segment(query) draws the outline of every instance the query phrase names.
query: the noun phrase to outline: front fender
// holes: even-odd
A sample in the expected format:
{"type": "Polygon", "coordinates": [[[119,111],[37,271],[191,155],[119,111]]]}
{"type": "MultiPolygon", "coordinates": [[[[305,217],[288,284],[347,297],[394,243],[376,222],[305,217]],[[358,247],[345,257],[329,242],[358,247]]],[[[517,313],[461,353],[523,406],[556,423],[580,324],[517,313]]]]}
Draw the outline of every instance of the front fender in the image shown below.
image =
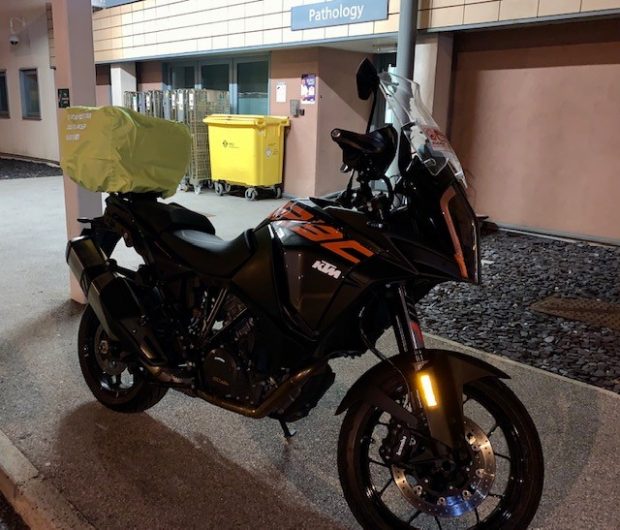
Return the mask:
{"type": "MultiPolygon", "coordinates": [[[[463,438],[463,420],[462,393],[464,384],[487,377],[510,378],[507,374],[486,362],[455,351],[428,349],[424,351],[429,362],[423,368],[432,371],[439,399],[439,406],[432,409],[425,408],[425,413],[431,437],[452,448],[456,447],[463,438]]],[[[394,375],[394,364],[405,374],[411,385],[415,380],[414,360],[409,356],[398,355],[380,363],[369,370],[350,388],[336,411],[337,416],[358,402],[363,401],[374,404],[413,427],[416,423],[414,415],[398,405],[386,395],[385,385],[394,375]],[[391,411],[385,408],[389,401],[391,411]]]]}

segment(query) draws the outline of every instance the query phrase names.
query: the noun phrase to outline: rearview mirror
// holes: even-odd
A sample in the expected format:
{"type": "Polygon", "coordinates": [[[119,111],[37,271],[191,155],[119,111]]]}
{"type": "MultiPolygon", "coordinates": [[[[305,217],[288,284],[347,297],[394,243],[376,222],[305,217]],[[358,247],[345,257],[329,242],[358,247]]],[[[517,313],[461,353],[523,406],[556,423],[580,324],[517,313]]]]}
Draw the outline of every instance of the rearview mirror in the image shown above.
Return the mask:
{"type": "Polygon", "coordinates": [[[370,60],[366,57],[362,62],[358,68],[356,76],[358,96],[363,100],[367,100],[376,93],[379,87],[379,79],[376,68],[370,60]]]}

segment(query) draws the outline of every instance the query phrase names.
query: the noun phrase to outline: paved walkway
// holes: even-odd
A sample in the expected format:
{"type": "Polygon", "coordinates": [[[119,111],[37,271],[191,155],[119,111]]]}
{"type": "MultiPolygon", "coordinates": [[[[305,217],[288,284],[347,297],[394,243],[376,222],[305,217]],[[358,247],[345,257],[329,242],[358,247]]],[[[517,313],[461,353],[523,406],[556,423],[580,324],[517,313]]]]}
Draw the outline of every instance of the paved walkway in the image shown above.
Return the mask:
{"type": "MultiPolygon", "coordinates": [[[[76,330],[81,308],[67,300],[68,272],[64,264],[64,229],[62,184],[59,178],[0,181],[0,253],[3,273],[0,279],[0,430],[33,464],[44,481],[62,495],[92,526],[102,529],[150,528],[303,528],[314,529],[357,528],[342,496],[336,469],[336,441],[341,419],[332,413],[351,383],[376,361],[370,355],[356,361],[340,360],[334,364],[337,381],[311,416],[295,425],[301,432],[291,445],[283,443],[277,422],[249,420],[173,392],[147,414],[125,416],[112,413],[94,402],[81,378],[75,351],[76,330]]],[[[545,452],[547,478],[542,505],[531,528],[550,530],[584,529],[616,530],[620,516],[617,455],[620,451],[620,396],[492,356],[491,361],[514,376],[510,384],[530,410],[541,433],[545,452]]],[[[231,237],[247,226],[253,225],[281,202],[273,201],[250,203],[242,199],[188,194],[175,198],[209,214],[223,237],[231,237]]],[[[393,341],[385,336],[381,345],[387,351],[394,351],[393,341]]]]}

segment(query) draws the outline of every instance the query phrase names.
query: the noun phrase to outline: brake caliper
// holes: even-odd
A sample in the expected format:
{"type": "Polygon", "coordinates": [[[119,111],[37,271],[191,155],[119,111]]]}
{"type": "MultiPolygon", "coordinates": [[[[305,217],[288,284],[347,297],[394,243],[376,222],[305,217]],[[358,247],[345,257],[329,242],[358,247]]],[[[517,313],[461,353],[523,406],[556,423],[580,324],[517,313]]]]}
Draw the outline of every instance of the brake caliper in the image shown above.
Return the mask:
{"type": "Polygon", "coordinates": [[[418,452],[420,448],[413,432],[405,426],[392,420],[389,426],[387,435],[383,440],[379,452],[384,461],[389,465],[402,466],[411,460],[414,454],[418,452]]]}

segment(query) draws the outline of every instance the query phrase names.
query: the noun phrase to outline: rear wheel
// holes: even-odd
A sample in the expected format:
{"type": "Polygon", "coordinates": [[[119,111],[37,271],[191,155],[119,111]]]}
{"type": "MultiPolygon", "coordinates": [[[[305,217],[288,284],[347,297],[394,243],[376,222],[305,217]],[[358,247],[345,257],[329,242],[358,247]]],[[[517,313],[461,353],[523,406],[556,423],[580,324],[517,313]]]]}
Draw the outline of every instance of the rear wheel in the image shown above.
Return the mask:
{"type": "Polygon", "coordinates": [[[95,398],[101,403],[112,410],[129,413],[141,412],[150,408],[159,402],[167,392],[167,388],[158,385],[148,380],[143,368],[137,363],[131,363],[120,360],[124,357],[121,345],[108,337],[91,307],[87,306],[81,320],[78,337],[78,353],[81,371],[88,386],[95,398]]]}
{"type": "MultiPolygon", "coordinates": [[[[470,383],[464,387],[465,438],[468,442],[470,457],[467,465],[457,469],[448,462],[432,458],[411,460],[411,465],[400,467],[387,464],[383,456],[400,437],[394,435],[396,422],[388,413],[361,401],[349,409],[342,426],[339,443],[338,459],[340,479],[347,502],[360,524],[367,529],[408,529],[441,530],[451,529],[522,530],[526,528],[536,512],[541,497],[544,472],[542,450],[536,429],[524,406],[506,385],[497,379],[485,379],[470,383]]],[[[396,374],[382,387],[397,401],[403,403],[405,392],[401,376],[396,374]]],[[[421,452],[423,442],[418,442],[421,452]]]]}

